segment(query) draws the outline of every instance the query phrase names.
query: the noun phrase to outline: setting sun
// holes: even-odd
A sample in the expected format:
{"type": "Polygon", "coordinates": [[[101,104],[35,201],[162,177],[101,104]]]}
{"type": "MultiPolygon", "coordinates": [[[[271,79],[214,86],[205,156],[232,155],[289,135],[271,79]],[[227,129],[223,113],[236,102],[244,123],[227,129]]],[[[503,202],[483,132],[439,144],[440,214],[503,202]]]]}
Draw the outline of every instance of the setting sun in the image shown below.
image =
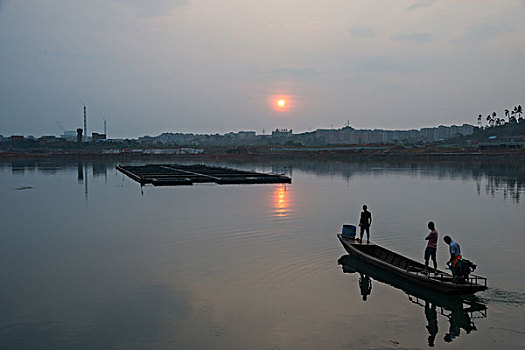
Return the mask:
{"type": "Polygon", "coordinates": [[[270,99],[271,105],[274,110],[278,112],[286,112],[292,109],[293,109],[293,99],[291,95],[287,94],[275,94],[270,97],[270,99]]]}

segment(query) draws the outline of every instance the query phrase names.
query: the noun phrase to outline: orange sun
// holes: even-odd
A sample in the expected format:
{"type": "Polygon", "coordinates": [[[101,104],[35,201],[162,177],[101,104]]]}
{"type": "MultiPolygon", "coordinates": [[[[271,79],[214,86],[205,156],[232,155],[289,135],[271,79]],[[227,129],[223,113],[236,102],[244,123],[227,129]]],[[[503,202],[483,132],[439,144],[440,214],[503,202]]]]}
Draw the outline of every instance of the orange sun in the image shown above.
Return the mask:
{"type": "Polygon", "coordinates": [[[293,106],[293,100],[291,96],[289,95],[278,94],[280,95],[275,95],[271,96],[271,102],[272,108],[276,111],[281,112],[285,112],[290,110],[293,106]]]}

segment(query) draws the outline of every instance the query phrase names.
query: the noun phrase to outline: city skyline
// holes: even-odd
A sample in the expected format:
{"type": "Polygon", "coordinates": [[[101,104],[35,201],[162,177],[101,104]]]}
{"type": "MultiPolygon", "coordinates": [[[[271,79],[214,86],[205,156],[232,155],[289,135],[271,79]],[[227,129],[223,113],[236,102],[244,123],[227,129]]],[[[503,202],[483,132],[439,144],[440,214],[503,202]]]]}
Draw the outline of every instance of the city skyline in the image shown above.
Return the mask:
{"type": "Polygon", "coordinates": [[[52,0],[45,3],[4,0],[0,2],[0,55],[2,103],[0,107],[0,135],[49,135],[59,133],[57,121],[70,131],[82,126],[82,106],[88,105],[88,131],[103,132],[103,119],[108,121],[108,134],[118,138],[160,134],[171,131],[187,133],[223,133],[242,130],[270,131],[279,128],[288,128],[298,133],[324,128],[338,128],[348,123],[358,129],[406,130],[445,125],[475,124],[478,113],[502,112],[505,107],[522,103],[522,83],[525,73],[522,68],[525,2],[518,0],[499,2],[470,0],[459,3],[452,1],[410,0],[393,3],[374,1],[350,3],[338,0],[326,2],[304,1],[250,3],[234,0],[219,3],[193,0],[158,0],[146,2],[135,0],[99,0],[68,3],[52,0]]]}
{"type": "MultiPolygon", "coordinates": [[[[357,132],[383,132],[387,133],[406,132],[424,132],[427,130],[450,129],[464,128],[468,129],[468,134],[472,133],[472,131],[476,126],[470,123],[464,123],[460,125],[447,125],[429,126],[420,128],[404,129],[385,129],[381,128],[367,129],[358,129],[347,124],[340,127],[320,128],[313,130],[294,132],[293,129],[281,128],[277,128],[270,130],[263,129],[260,133],[256,130],[232,130],[221,133],[217,132],[206,133],[192,132],[184,132],[171,130],[169,131],[164,131],[154,135],[140,135],[136,137],[115,137],[115,139],[138,139],[151,137],[153,138],[168,134],[177,135],[215,136],[216,135],[222,136],[233,135],[252,134],[258,136],[270,136],[275,133],[286,133],[298,135],[331,131],[343,131],[347,129],[357,132]]],[[[60,123],[56,123],[63,133],[56,132],[45,135],[33,135],[21,133],[9,135],[5,134],[0,134],[2,138],[17,137],[33,138],[48,137],[53,137],[71,139],[77,139],[78,130],[82,130],[82,138],[87,136],[90,140],[93,134],[96,136],[108,136],[107,139],[113,139],[106,132],[102,133],[95,127],[96,131],[88,129],[88,135],[84,134],[84,129],[78,128],[75,130],[67,130],[62,127],[60,123]]],[[[106,127],[106,122],[103,126],[106,127]]]]}

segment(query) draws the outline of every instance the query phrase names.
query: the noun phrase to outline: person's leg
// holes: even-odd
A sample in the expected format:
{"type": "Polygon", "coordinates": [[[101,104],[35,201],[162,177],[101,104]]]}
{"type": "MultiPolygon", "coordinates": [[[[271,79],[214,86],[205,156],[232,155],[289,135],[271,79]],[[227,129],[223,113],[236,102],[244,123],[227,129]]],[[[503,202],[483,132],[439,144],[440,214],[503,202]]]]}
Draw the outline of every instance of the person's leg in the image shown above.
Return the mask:
{"type": "Polygon", "coordinates": [[[424,256],[425,264],[424,273],[427,273],[428,271],[428,265],[431,254],[430,248],[428,247],[426,247],[424,252],[424,256]]]}
{"type": "Polygon", "coordinates": [[[363,226],[361,226],[360,229],[360,242],[362,242],[364,233],[364,229],[365,230],[363,226]]]}
{"type": "Polygon", "coordinates": [[[366,229],[367,239],[367,243],[371,242],[370,241],[370,230],[368,226],[366,229]]]}
{"type": "Polygon", "coordinates": [[[436,254],[435,252],[432,258],[433,258],[434,269],[435,269],[434,273],[437,273],[437,263],[436,254]]]}

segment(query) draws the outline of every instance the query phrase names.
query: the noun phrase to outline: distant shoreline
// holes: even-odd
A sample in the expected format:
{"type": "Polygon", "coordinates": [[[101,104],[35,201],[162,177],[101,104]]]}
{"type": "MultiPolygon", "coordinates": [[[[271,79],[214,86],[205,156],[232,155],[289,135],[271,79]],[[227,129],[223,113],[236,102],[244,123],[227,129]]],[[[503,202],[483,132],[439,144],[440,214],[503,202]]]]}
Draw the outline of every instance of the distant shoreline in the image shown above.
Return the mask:
{"type": "Polygon", "coordinates": [[[107,160],[124,161],[128,160],[145,161],[187,160],[202,161],[211,160],[220,161],[237,160],[241,161],[258,160],[353,160],[374,159],[379,160],[398,159],[407,160],[412,159],[416,160],[427,159],[474,159],[511,158],[520,159],[525,157],[525,150],[492,150],[476,151],[463,149],[459,150],[428,150],[424,149],[386,150],[351,150],[303,151],[299,150],[292,151],[254,152],[236,152],[189,154],[145,154],[137,153],[103,154],[99,152],[55,152],[41,153],[19,152],[0,152],[0,161],[21,160],[31,160],[60,159],[69,161],[80,160],[107,160]]]}

